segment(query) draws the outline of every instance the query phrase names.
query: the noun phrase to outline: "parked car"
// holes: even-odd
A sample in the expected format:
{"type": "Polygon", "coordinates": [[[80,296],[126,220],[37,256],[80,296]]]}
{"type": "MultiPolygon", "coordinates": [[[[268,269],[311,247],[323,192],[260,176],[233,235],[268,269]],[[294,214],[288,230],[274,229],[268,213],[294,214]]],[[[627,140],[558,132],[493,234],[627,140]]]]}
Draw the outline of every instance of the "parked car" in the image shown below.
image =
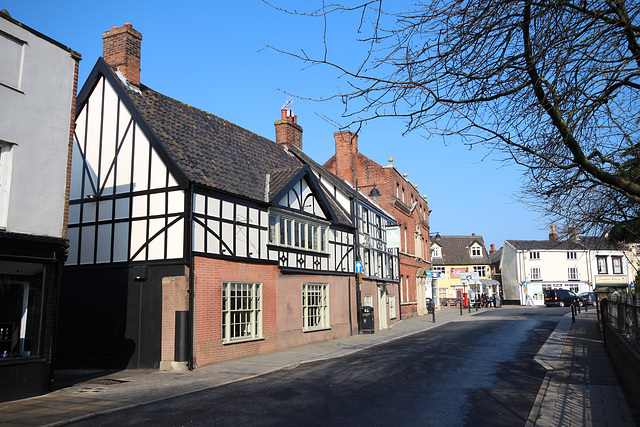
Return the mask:
{"type": "Polygon", "coordinates": [[[547,307],[554,306],[564,307],[565,306],[569,306],[572,304],[577,303],[581,306],[585,303],[580,296],[571,291],[563,289],[553,289],[551,290],[545,290],[544,302],[547,307]]]}
{"type": "Polygon", "coordinates": [[[593,306],[597,306],[596,292],[585,292],[578,295],[583,299],[584,303],[584,304],[588,304],[593,306]]]}

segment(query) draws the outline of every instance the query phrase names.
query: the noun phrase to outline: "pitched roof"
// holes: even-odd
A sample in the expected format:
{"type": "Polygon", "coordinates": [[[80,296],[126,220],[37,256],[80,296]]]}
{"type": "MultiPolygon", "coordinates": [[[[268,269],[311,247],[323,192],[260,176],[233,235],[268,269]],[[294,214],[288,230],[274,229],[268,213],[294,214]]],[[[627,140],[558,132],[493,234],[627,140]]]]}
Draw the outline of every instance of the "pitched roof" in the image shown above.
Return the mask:
{"type": "MultiPolygon", "coordinates": [[[[104,75],[121,95],[125,95],[123,102],[127,103],[131,100],[134,115],[141,119],[143,126],[147,126],[155,141],[177,167],[177,169],[188,181],[224,192],[259,201],[265,201],[266,177],[269,172],[299,168],[305,166],[297,158],[274,142],[207,112],[196,108],[161,94],[143,85],[139,89],[129,86],[116,76],[114,70],[100,57],[79,97],[79,103],[84,102],[91,89],[90,84],[96,84],[98,74],[104,75]]],[[[278,192],[272,181],[269,192],[278,192]]],[[[284,180],[278,179],[276,184],[282,184],[284,180]]]]}
{"type": "Polygon", "coordinates": [[[517,250],[546,250],[550,251],[554,250],[561,251],[600,250],[622,250],[622,247],[610,244],[605,238],[585,236],[581,236],[577,239],[571,240],[558,240],[554,241],[550,240],[506,240],[517,250]]]}
{"type": "Polygon", "coordinates": [[[431,261],[433,265],[478,265],[489,264],[489,260],[484,241],[483,236],[442,236],[431,239],[431,245],[438,244],[442,249],[442,257],[432,257],[431,261]],[[482,248],[482,255],[478,257],[471,257],[469,249],[474,243],[478,243],[482,248]]]}

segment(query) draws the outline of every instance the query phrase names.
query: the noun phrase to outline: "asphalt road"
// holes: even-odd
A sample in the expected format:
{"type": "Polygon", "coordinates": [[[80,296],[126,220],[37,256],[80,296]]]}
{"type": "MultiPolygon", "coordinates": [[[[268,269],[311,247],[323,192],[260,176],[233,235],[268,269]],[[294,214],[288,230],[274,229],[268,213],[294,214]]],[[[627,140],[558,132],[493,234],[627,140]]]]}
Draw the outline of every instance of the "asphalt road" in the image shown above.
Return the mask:
{"type": "Polygon", "coordinates": [[[546,371],[532,359],[568,309],[552,308],[535,310],[518,308],[495,309],[475,316],[465,316],[461,319],[421,333],[342,358],[307,364],[217,388],[88,420],[77,424],[88,426],[139,425],[218,425],[303,426],[325,425],[374,426],[391,424],[405,426],[524,426],[546,371]]]}

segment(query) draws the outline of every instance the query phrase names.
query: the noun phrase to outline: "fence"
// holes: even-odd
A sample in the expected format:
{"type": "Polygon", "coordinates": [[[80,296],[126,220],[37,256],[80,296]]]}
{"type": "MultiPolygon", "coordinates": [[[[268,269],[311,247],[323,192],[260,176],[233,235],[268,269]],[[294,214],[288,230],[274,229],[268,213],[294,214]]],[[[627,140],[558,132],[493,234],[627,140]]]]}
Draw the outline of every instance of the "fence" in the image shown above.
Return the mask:
{"type": "Polygon", "coordinates": [[[640,407],[640,335],[639,324],[640,298],[634,294],[614,294],[601,301],[600,310],[604,342],[611,361],[626,392],[627,398],[634,408],[640,407]]]}
{"type": "Polygon", "coordinates": [[[602,308],[602,320],[618,332],[636,351],[640,351],[640,329],[639,325],[640,313],[640,299],[637,294],[614,294],[609,296],[602,308]]]}

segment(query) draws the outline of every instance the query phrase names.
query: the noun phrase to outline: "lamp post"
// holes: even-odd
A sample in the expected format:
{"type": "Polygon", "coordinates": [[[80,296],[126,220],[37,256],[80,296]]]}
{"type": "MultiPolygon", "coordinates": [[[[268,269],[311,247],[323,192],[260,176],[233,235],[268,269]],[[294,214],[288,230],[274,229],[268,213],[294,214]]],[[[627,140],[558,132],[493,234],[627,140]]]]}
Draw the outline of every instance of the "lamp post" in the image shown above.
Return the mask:
{"type": "MultiPolygon", "coordinates": [[[[377,189],[375,183],[371,185],[366,185],[359,187],[357,177],[355,180],[355,204],[354,208],[355,242],[354,241],[355,259],[356,262],[362,262],[360,255],[359,226],[359,216],[358,212],[359,202],[359,188],[372,188],[369,194],[370,197],[379,197],[381,193],[377,189]]],[[[361,288],[363,272],[357,272],[356,268],[356,289],[357,309],[358,333],[361,333],[362,329],[362,303],[361,288]]]]}

